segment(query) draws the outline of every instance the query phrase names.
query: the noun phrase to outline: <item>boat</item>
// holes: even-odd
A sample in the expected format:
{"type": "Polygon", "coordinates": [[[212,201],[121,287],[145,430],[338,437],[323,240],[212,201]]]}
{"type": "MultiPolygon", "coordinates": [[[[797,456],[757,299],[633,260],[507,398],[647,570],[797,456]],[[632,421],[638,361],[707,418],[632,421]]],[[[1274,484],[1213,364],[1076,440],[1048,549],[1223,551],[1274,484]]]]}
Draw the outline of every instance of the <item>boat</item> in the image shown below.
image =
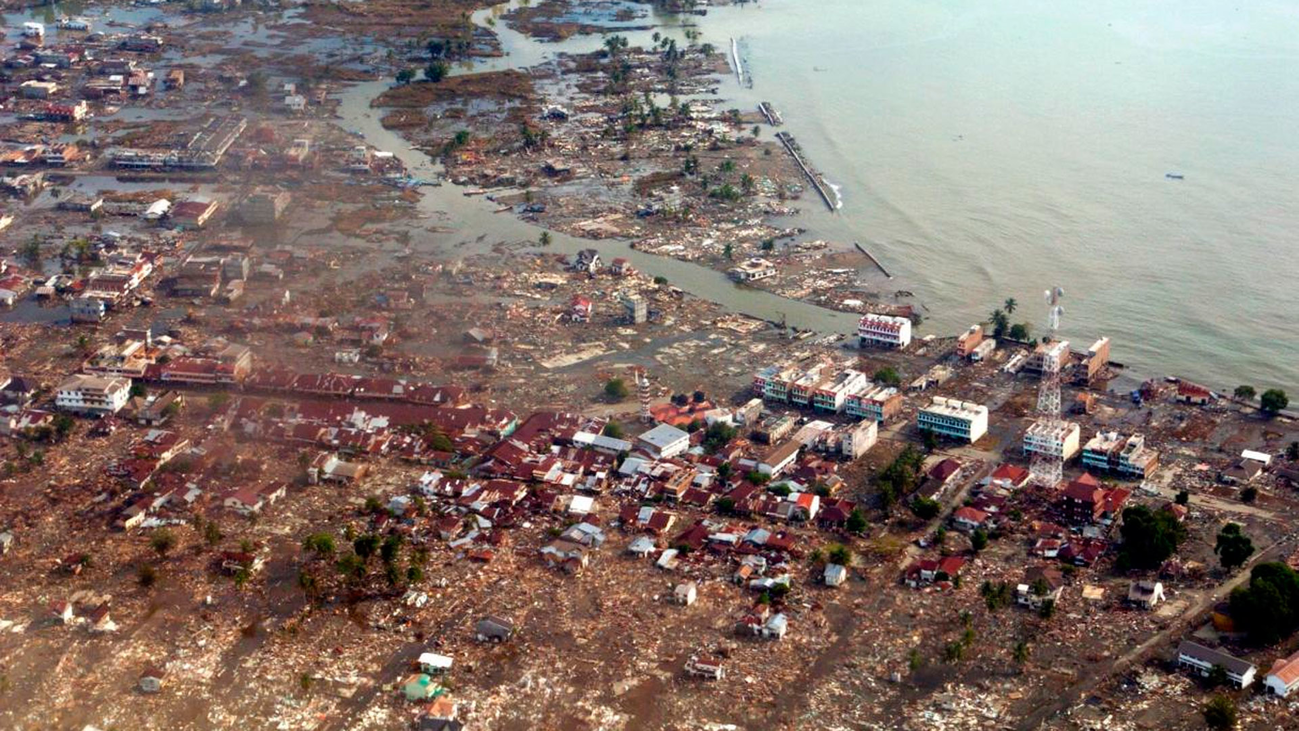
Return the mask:
{"type": "Polygon", "coordinates": [[[1185,175],[1178,173],[1173,173],[1169,172],[1171,173],[1166,173],[1166,178],[1172,180],[1183,180],[1185,175]]]}

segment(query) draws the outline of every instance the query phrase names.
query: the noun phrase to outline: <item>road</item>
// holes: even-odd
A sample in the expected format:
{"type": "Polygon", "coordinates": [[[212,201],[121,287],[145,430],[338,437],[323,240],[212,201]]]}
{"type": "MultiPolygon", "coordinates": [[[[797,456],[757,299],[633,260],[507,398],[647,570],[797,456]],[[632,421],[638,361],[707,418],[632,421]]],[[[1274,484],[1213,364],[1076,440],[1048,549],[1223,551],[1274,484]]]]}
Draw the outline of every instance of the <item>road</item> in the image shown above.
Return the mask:
{"type": "Polygon", "coordinates": [[[1113,661],[1106,667],[1097,671],[1060,693],[1056,700],[1040,707],[1016,725],[1017,731],[1034,731],[1065,710],[1080,702],[1083,698],[1116,674],[1143,660],[1149,652],[1163,645],[1176,633],[1181,633],[1199,616],[1220,601],[1234,589],[1248,580],[1253,566],[1258,563],[1279,558],[1286,553],[1280,550],[1287,539],[1282,539],[1270,545],[1261,551],[1236,574],[1198,602],[1189,607],[1168,627],[1113,661]]]}

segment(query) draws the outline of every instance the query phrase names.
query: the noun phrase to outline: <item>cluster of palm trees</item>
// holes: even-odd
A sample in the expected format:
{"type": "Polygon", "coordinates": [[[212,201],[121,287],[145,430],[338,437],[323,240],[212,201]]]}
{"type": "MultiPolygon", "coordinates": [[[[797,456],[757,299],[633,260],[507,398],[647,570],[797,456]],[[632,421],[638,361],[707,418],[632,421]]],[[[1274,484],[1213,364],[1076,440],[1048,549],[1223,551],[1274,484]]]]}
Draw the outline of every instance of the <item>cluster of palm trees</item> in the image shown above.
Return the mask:
{"type": "Polygon", "coordinates": [[[1010,317],[1018,307],[1018,303],[1015,298],[1011,297],[1005,300],[1002,306],[992,311],[984,325],[991,325],[992,331],[991,336],[998,339],[1008,336],[1012,339],[1020,341],[1025,341],[1029,339],[1032,326],[1026,322],[1011,325],[1010,317]]]}

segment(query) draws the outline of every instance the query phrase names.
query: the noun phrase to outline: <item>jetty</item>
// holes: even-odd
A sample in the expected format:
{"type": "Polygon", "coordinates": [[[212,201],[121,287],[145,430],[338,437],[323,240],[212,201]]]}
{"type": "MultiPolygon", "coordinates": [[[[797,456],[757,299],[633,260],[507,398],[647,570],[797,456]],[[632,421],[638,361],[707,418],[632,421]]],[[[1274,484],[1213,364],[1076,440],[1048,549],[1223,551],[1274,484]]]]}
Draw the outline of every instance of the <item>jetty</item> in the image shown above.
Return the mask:
{"type": "Polygon", "coordinates": [[[736,39],[732,36],[731,41],[731,57],[736,72],[737,80],[740,84],[751,88],[752,84],[751,77],[747,83],[746,78],[742,62],[739,54],[738,43],[736,39]]]}
{"type": "Polygon", "coordinates": [[[827,189],[819,174],[805,161],[793,136],[786,132],[779,132],[775,135],[795,161],[805,175],[813,188],[819,195],[832,213],[837,211],[835,197],[827,189]]]}
{"type": "Polygon", "coordinates": [[[759,103],[758,110],[766,119],[771,126],[779,126],[783,125],[783,119],[779,113],[769,102],[764,101],[759,103]]]}
{"type": "Polygon", "coordinates": [[[874,264],[888,279],[892,279],[893,277],[878,259],[874,256],[858,242],[854,240],[854,246],[874,264]]]}

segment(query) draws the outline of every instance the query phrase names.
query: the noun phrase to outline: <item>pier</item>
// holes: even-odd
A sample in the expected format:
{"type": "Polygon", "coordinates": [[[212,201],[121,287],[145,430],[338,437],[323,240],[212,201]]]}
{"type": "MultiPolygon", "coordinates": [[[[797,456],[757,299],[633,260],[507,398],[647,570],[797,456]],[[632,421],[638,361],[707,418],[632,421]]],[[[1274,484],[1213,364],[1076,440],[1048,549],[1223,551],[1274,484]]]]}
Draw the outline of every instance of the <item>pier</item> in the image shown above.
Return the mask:
{"type": "Polygon", "coordinates": [[[764,101],[759,103],[758,110],[766,119],[771,126],[779,126],[783,125],[783,119],[779,113],[769,102],[764,101]]]}
{"type": "Polygon", "coordinates": [[[854,246],[874,264],[888,279],[892,279],[893,277],[878,259],[874,256],[858,242],[854,240],[854,246]]]}
{"type": "Polygon", "coordinates": [[[818,173],[813,170],[804,159],[793,136],[785,132],[777,132],[776,137],[790,154],[803,172],[814,189],[819,195],[832,213],[837,211],[834,196],[827,190],[818,173]]]}
{"type": "Polygon", "coordinates": [[[745,73],[739,53],[737,40],[733,36],[731,39],[731,55],[737,78],[737,81],[742,85],[752,89],[752,82],[751,77],[746,83],[745,73]]]}

